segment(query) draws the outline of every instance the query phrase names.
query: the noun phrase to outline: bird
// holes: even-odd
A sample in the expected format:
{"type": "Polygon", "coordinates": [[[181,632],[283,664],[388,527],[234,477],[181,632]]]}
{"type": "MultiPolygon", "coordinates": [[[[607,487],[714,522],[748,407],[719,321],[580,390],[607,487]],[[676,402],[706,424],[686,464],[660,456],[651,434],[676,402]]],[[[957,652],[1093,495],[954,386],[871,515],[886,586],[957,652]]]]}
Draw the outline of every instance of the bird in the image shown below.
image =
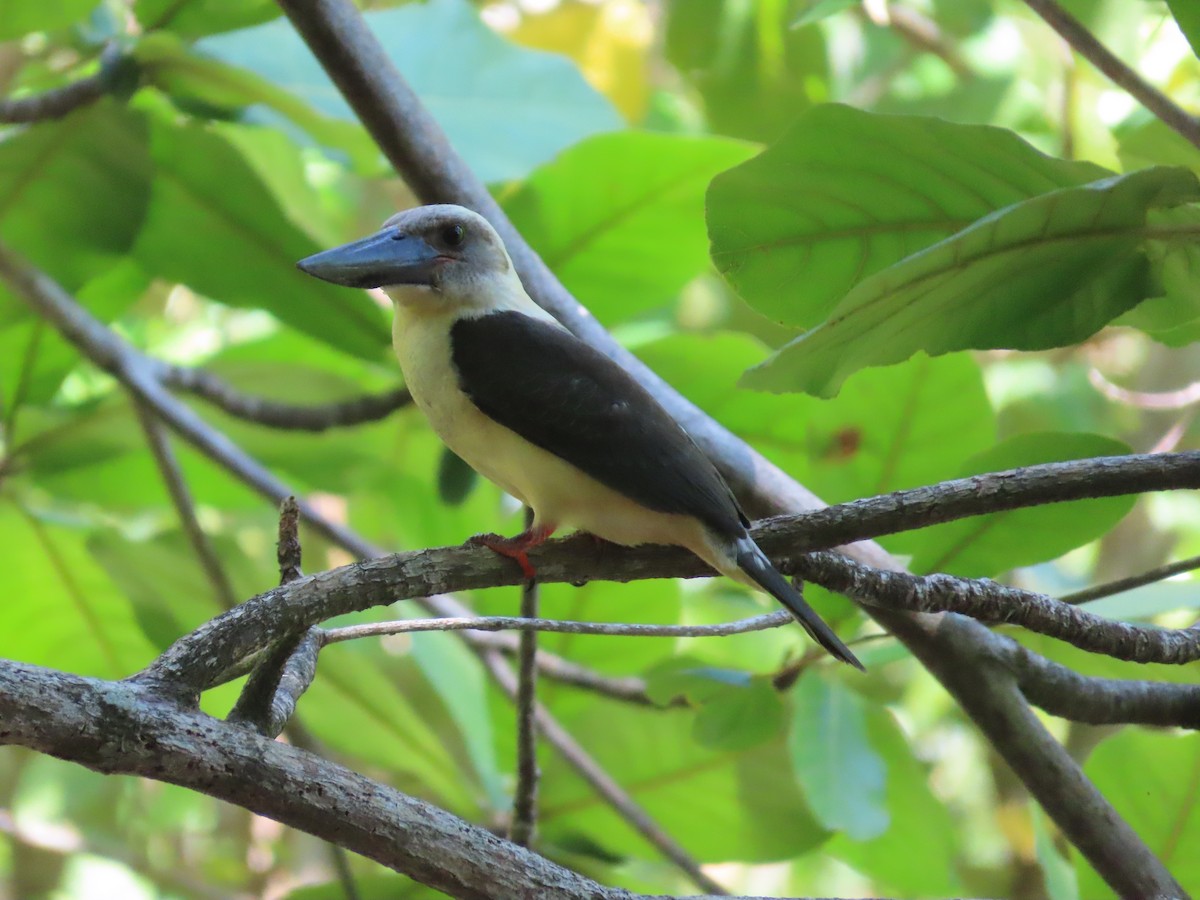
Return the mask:
{"type": "Polygon", "coordinates": [[[296,266],[311,276],[345,287],[383,290],[394,306],[392,341],[408,390],[436,433],[455,455],[533,511],[532,524],[515,538],[483,533],[470,540],[515,560],[528,580],[537,576],[527,554],[561,528],[574,528],[619,545],[662,544],[683,546],[719,572],[749,586],[766,591],[786,607],[817,643],[837,659],[863,670],[863,665],[772,563],[748,532],[749,521],[717,467],[678,423],[622,366],[574,335],[528,296],[499,234],[484,217],[461,206],[434,203],[393,214],[375,234],[305,257],[296,266]]]}

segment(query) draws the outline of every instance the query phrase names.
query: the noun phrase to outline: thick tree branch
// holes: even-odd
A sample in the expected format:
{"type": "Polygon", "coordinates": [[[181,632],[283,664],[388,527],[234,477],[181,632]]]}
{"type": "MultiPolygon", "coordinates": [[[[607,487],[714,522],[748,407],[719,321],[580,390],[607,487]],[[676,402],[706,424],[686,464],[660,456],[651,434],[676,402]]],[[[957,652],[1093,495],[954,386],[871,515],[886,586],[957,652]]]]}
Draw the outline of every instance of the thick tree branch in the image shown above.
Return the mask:
{"type": "Polygon", "coordinates": [[[1026,4],[1065,40],[1067,44],[1095,66],[1117,85],[1141,103],[1145,108],[1195,146],[1200,147],[1200,119],[1189,114],[1114,55],[1081,23],[1054,0],[1025,0],[1026,4]]]}
{"type": "Polygon", "coordinates": [[[191,788],[254,811],[354,851],[458,898],[538,896],[548,898],[628,898],[628,892],[604,887],[438,809],[307,752],[171,703],[156,693],[131,684],[103,682],[13,662],[0,663],[0,743],[19,745],[81,764],[100,772],[138,775],[191,788]]]}

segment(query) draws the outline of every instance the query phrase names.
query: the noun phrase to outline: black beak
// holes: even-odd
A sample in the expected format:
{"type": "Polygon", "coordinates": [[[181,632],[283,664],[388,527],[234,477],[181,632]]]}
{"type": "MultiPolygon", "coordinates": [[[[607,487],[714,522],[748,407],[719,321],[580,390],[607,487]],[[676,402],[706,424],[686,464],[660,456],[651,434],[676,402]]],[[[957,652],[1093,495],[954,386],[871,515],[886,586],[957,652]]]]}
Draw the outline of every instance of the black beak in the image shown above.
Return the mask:
{"type": "Polygon", "coordinates": [[[368,288],[402,284],[432,285],[433,266],[439,256],[438,252],[421,238],[402,234],[390,227],[368,237],[306,257],[297,263],[297,267],[306,273],[328,282],[349,287],[368,288]]]}

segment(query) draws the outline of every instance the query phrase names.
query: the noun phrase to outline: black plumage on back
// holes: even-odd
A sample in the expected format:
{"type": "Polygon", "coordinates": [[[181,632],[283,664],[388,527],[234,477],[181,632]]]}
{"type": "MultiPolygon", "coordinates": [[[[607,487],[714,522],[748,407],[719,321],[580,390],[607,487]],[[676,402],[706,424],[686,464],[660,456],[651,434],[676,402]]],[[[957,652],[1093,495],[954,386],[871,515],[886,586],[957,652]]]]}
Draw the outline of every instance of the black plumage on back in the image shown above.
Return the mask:
{"type": "Polygon", "coordinates": [[[654,511],[695,516],[716,534],[733,539],[745,533],[746,519],[716,467],[671,416],[618,364],[556,325],[514,311],[504,311],[458,320],[450,330],[452,360],[461,388],[482,413],[541,448],[565,460],[604,485],[654,511]]]}

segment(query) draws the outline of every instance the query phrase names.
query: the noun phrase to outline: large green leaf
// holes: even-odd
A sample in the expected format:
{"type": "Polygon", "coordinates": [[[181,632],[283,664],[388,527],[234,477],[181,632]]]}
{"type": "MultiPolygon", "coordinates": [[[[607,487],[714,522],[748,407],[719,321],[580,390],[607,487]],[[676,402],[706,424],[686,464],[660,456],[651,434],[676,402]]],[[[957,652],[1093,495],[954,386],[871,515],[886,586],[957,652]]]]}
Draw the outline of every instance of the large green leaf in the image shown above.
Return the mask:
{"type": "MultiPolygon", "coordinates": [[[[989,215],[959,233],[864,280],[846,295],[825,322],[798,338],[744,377],[746,386],[771,390],[802,390],[827,396],[835,393],[847,375],[860,368],[900,362],[919,350],[935,355],[959,349],[1043,349],[1081,341],[1150,294],[1152,285],[1143,249],[1149,212],[1200,198],[1200,183],[1188,169],[1159,167],[1076,187],[1056,190],[989,215]]],[[[1155,231],[1158,240],[1191,240],[1191,224],[1155,231]]]]}
{"type": "Polygon", "coordinates": [[[886,784],[890,780],[886,761],[873,746],[867,731],[866,705],[860,696],[839,681],[825,679],[815,672],[801,678],[794,691],[795,708],[787,742],[794,770],[810,807],[823,826],[834,831],[840,831],[857,840],[869,840],[882,834],[889,828],[890,816],[885,800],[886,784]]]}
{"type": "Polygon", "coordinates": [[[743,335],[725,334],[705,336],[681,333],[637,349],[647,363],[706,412],[731,429],[830,503],[936,482],[959,469],[966,459],[995,443],[995,424],[978,363],[965,353],[930,359],[922,354],[897,367],[856,372],[835,400],[825,401],[802,395],[774,395],[745,391],[734,384],[741,371],[762,355],[761,344],[743,335]]]}
{"type": "MultiPolygon", "coordinates": [[[[489,182],[519,177],[560,150],[593,133],[618,127],[621,120],[608,101],[587,85],[574,65],[561,57],[513,46],[481,23],[472,6],[464,0],[435,0],[365,15],[367,21],[407,80],[479,177],[489,182]]],[[[248,68],[305,100],[320,112],[338,119],[352,119],[350,109],[288,22],[282,21],[206,39],[197,48],[226,62],[248,68]]]]}
{"type": "MultiPolygon", "coordinates": [[[[1136,498],[1125,496],[1043,505],[960,520],[893,537],[888,543],[893,549],[913,555],[911,567],[916,572],[948,572],[971,577],[992,576],[1009,569],[1052,559],[1105,534],[1131,509],[1136,498]]],[[[1038,433],[1016,436],[972,458],[958,475],[965,476],[1035,464],[1129,453],[1128,445],[1099,435],[1063,433],[1038,433]]]]}
{"type": "Polygon", "coordinates": [[[70,25],[85,17],[88,12],[98,5],[98,0],[41,0],[35,3],[28,0],[0,0],[0,40],[8,40],[20,37],[31,32],[56,30],[70,25]]]}
{"type": "MultiPolygon", "coordinates": [[[[1166,731],[1148,731],[1137,728],[1128,728],[1100,745],[1087,761],[1084,772],[1182,886],[1200,885],[1200,856],[1192,850],[1200,844],[1200,736],[1193,732],[1181,735],[1166,731]]],[[[1080,896],[1086,898],[1111,897],[1112,892],[1079,854],[1075,854],[1080,896]]]]}
{"type": "MultiPolygon", "coordinates": [[[[146,36],[133,48],[144,82],[157,86],[184,108],[199,106],[216,111],[234,111],[258,105],[269,108],[306,132],[314,141],[347,154],[359,170],[376,169],[380,153],[360,123],[323,114],[303,99],[250,70],[229,64],[192,51],[173,34],[159,33],[146,36]]],[[[293,139],[278,135],[290,143],[293,139]]]]}
{"type": "Polygon", "coordinates": [[[304,275],[295,268],[295,261],[318,250],[316,244],[286,219],[266,187],[226,140],[199,126],[156,123],[153,133],[153,153],[157,169],[147,220],[134,249],[137,260],[152,274],[185,283],[210,298],[234,306],[267,309],[282,321],[342,350],[372,360],[381,358],[388,339],[383,314],[363,292],[340,289],[304,275]]]}
{"type": "Polygon", "coordinates": [[[504,207],[516,226],[570,290],[603,321],[612,322],[663,304],[708,265],[703,217],[705,188],[714,174],[748,157],[752,147],[726,139],[638,132],[621,132],[585,139],[533,173],[514,194],[504,199],[504,207]]]}
{"type": "Polygon", "coordinates": [[[56,122],[43,123],[0,140],[0,239],[23,254],[71,290],[111,267],[131,246],[143,221],[150,189],[151,168],[144,117],[105,100],[56,122]]]}
{"type": "MultiPolygon", "coordinates": [[[[828,835],[812,818],[790,772],[781,739],[740,754],[721,753],[702,747],[691,737],[693,714],[687,710],[653,710],[593,699],[564,712],[554,706],[566,726],[662,829],[702,861],[738,860],[755,861],[779,860],[800,855],[823,841],[828,835]]],[[[653,860],[659,855],[554,754],[543,757],[541,829],[545,840],[568,845],[581,834],[608,854],[653,860]]]]}
{"type": "Polygon", "coordinates": [[[272,0],[155,0],[135,0],[133,11],[143,29],[169,28],[171,32],[186,37],[195,37],[255,25],[280,16],[283,10],[272,0]]]}
{"type": "Polygon", "coordinates": [[[863,279],[960,230],[993,211],[1061,187],[1080,185],[1110,174],[1093,164],[1054,159],[1037,151],[1010,131],[987,126],[959,125],[933,118],[872,114],[841,105],[822,105],[811,110],[762,154],[714,179],[708,194],[708,223],[713,259],[720,271],[748,302],[771,319],[810,328],[826,317],[840,298],[863,279]]]}
{"type": "Polygon", "coordinates": [[[152,659],[152,648],[143,636],[128,602],[100,567],[88,556],[81,531],[42,520],[35,514],[18,507],[11,499],[0,498],[0,546],[4,546],[4,574],[5,602],[0,605],[0,656],[86,675],[120,679],[137,671],[152,659]]]}
{"type": "Polygon", "coordinates": [[[1195,54],[1200,56],[1200,6],[1190,0],[1167,0],[1168,5],[1180,29],[1187,38],[1192,47],[1195,54]]]}
{"type": "Polygon", "coordinates": [[[961,895],[963,888],[950,862],[958,857],[962,842],[957,825],[944,803],[931,792],[929,770],[915,756],[909,740],[889,710],[877,704],[863,704],[867,737],[871,745],[887,762],[886,804],[890,824],[886,831],[872,839],[858,840],[845,833],[835,835],[828,846],[828,853],[875,880],[878,892],[896,896],[945,897],[961,895]],[[914,852],[912,836],[920,834],[921,853],[914,852]]]}

